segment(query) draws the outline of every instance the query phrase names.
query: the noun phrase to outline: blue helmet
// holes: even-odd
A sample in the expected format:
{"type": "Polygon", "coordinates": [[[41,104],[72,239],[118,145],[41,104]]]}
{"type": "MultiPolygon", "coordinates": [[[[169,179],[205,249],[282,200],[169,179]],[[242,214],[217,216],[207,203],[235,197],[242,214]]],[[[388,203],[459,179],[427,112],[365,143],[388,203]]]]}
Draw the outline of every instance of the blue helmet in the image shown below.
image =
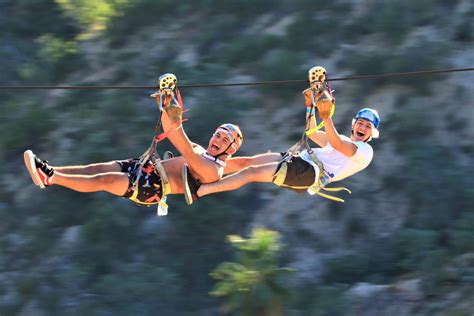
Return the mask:
{"type": "Polygon", "coordinates": [[[363,119],[370,122],[372,125],[372,133],[371,138],[377,138],[379,137],[379,133],[378,129],[380,122],[380,117],[377,111],[373,109],[369,108],[364,108],[360,110],[359,110],[354,118],[353,123],[358,119],[363,119]]]}

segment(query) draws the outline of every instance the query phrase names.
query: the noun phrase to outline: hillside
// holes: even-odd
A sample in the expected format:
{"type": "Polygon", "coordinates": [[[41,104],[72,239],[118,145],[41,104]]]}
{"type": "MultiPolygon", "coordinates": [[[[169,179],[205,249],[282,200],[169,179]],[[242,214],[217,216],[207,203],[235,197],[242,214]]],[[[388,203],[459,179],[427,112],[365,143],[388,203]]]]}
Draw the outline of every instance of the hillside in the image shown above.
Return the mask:
{"type": "MultiPolygon", "coordinates": [[[[470,315],[474,309],[474,180],[473,164],[474,106],[473,72],[432,76],[333,82],[337,101],[335,122],[341,134],[350,134],[350,120],[358,109],[367,105],[378,109],[382,117],[380,139],[372,142],[376,156],[368,169],[342,183],[353,191],[344,204],[283,190],[269,184],[254,184],[236,191],[207,197],[188,207],[180,195],[169,198],[170,215],[157,218],[154,208],[141,208],[105,193],[82,194],[54,186],[40,192],[32,183],[22,163],[22,152],[29,147],[54,165],[81,164],[140,156],[153,137],[158,112],[147,90],[100,90],[0,91],[0,182],[0,315],[157,315],[217,315],[222,301],[208,294],[214,283],[208,274],[219,264],[233,257],[225,239],[230,234],[247,234],[252,227],[263,226],[280,232],[285,247],[280,260],[298,271],[286,285],[292,293],[285,306],[285,315],[470,315]]],[[[246,82],[273,80],[304,79],[310,66],[323,65],[332,77],[449,68],[473,67],[473,4],[469,1],[332,1],[202,1],[201,6],[191,1],[82,1],[79,7],[64,1],[41,1],[27,2],[3,1],[0,8],[6,18],[0,19],[1,85],[154,85],[160,73],[175,72],[181,84],[246,82]],[[100,11],[93,3],[107,4],[100,11]]],[[[241,125],[245,139],[240,155],[285,150],[298,140],[304,128],[303,85],[285,85],[181,89],[189,120],[184,127],[192,140],[205,146],[215,126],[225,121],[241,125]]],[[[161,143],[160,152],[173,148],[168,142],[161,143]]]]}

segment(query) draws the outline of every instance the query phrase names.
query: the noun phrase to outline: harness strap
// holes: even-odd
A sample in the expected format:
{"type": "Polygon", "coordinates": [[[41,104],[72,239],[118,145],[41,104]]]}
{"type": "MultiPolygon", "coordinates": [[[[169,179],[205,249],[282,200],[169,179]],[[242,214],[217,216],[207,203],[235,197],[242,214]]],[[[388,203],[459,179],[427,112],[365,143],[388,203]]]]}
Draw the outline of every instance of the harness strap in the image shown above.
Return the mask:
{"type": "MultiPolygon", "coordinates": [[[[309,109],[309,114],[305,133],[307,137],[308,136],[319,130],[324,127],[324,123],[322,120],[314,129],[309,129],[309,122],[311,118],[316,113],[317,109],[316,103],[324,97],[325,98],[331,99],[335,101],[335,98],[333,94],[334,90],[331,90],[329,83],[325,81],[326,82],[316,84],[311,90],[311,106],[309,109]],[[316,90],[323,94],[316,100],[315,98],[316,94],[316,90]]],[[[335,106],[333,106],[331,110],[330,117],[332,117],[335,110],[335,106]]]]}
{"type": "Polygon", "coordinates": [[[153,163],[156,169],[160,175],[162,180],[162,192],[163,196],[167,195],[171,193],[171,187],[168,176],[163,165],[160,160],[160,159],[155,158],[153,161],[153,163]]]}
{"type": "MultiPolygon", "coordinates": [[[[160,175],[162,188],[162,196],[158,202],[157,215],[162,216],[167,215],[168,211],[168,207],[166,200],[167,195],[171,193],[171,186],[165,169],[161,161],[156,149],[158,143],[167,137],[172,130],[179,128],[182,124],[178,124],[171,129],[158,134],[161,127],[161,119],[159,119],[156,125],[155,130],[156,135],[153,139],[151,144],[147,150],[140,156],[136,179],[133,183],[131,188],[133,192],[130,198],[133,201],[140,204],[147,204],[137,200],[138,192],[138,184],[142,174],[142,169],[145,163],[149,160],[151,160],[156,170],[160,175]]],[[[183,110],[183,103],[181,95],[178,89],[174,86],[169,85],[164,88],[163,89],[160,81],[160,90],[152,94],[151,97],[156,99],[159,95],[158,109],[163,113],[165,98],[171,95],[171,99],[170,102],[174,102],[183,110]]],[[[183,123],[186,120],[182,120],[183,123]]]]}
{"type": "Polygon", "coordinates": [[[171,187],[168,176],[164,167],[160,160],[160,159],[157,158],[152,161],[155,167],[155,168],[159,173],[161,175],[162,183],[162,196],[158,204],[157,211],[157,215],[160,216],[166,216],[168,213],[168,206],[166,202],[167,196],[167,195],[171,193],[171,187]]]}
{"type": "Polygon", "coordinates": [[[216,157],[210,155],[206,152],[202,154],[202,156],[214,162],[220,166],[223,167],[227,166],[226,165],[225,161],[221,160],[216,157]]]}
{"type": "Polygon", "coordinates": [[[342,187],[326,187],[327,184],[330,183],[330,179],[335,175],[328,173],[325,169],[323,164],[315,155],[313,150],[310,149],[308,152],[311,159],[316,165],[318,170],[314,170],[319,173],[316,177],[315,181],[307,190],[310,195],[317,194],[325,198],[339,202],[344,202],[344,200],[338,197],[334,196],[321,192],[321,190],[332,192],[347,191],[350,195],[352,192],[348,188],[342,187]]]}

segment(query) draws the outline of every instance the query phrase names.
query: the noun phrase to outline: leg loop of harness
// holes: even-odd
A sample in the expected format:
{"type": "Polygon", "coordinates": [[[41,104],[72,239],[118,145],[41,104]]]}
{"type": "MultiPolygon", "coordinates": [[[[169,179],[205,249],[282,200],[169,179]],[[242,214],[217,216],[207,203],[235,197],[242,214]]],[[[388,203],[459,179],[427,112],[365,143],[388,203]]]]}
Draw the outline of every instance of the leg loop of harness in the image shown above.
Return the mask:
{"type": "Polygon", "coordinates": [[[313,151],[309,148],[308,152],[310,155],[311,159],[314,163],[314,167],[316,174],[316,178],[314,183],[306,190],[311,196],[316,194],[322,197],[335,201],[339,202],[343,202],[345,201],[341,198],[321,192],[321,190],[331,192],[347,191],[350,195],[352,192],[348,189],[344,187],[333,187],[329,188],[325,186],[330,183],[331,176],[324,168],[324,166],[320,160],[315,156],[313,151]]]}
{"type": "Polygon", "coordinates": [[[140,156],[139,160],[139,164],[135,172],[137,172],[137,175],[133,183],[131,188],[133,193],[129,199],[139,204],[144,204],[142,201],[138,200],[139,189],[138,187],[140,179],[143,175],[142,170],[147,161],[151,161],[155,167],[155,171],[160,175],[161,179],[162,195],[158,203],[157,210],[157,216],[164,216],[168,214],[168,206],[166,202],[167,195],[171,193],[171,186],[165,169],[161,161],[159,156],[156,151],[157,142],[155,138],[151,144],[149,148],[140,156]]]}
{"type": "Polygon", "coordinates": [[[168,206],[166,202],[167,196],[167,195],[171,193],[171,186],[166,172],[163,165],[158,157],[152,161],[158,173],[160,173],[162,181],[162,196],[158,204],[157,211],[157,215],[160,216],[166,216],[168,213],[168,206]]]}

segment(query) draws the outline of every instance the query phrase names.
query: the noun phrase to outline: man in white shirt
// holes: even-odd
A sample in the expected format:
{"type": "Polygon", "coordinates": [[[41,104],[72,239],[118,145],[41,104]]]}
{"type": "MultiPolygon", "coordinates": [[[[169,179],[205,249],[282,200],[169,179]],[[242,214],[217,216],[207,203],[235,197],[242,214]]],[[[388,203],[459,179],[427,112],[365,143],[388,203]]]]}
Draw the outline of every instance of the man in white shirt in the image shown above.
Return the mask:
{"type": "Polygon", "coordinates": [[[308,190],[309,194],[314,194],[327,183],[342,180],[366,168],[370,163],[373,157],[373,148],[367,143],[373,138],[378,138],[379,134],[378,128],[380,120],[378,112],[374,109],[366,108],[360,110],[353,119],[351,136],[347,137],[338,133],[331,118],[335,105],[332,99],[324,99],[317,102],[318,113],[324,124],[324,131],[319,131],[315,129],[316,121],[311,111],[311,101],[310,90],[304,92],[308,109],[307,114],[310,118],[310,130],[315,130],[309,137],[313,141],[321,147],[310,151],[304,150],[296,157],[287,153],[269,153],[248,157],[237,157],[228,159],[223,174],[231,174],[216,182],[204,184],[193,178],[185,166],[182,174],[186,200],[188,204],[205,195],[225,191],[235,190],[251,182],[273,182],[279,186],[297,190],[308,190]],[[324,177],[324,183],[320,182],[324,177]]]}

